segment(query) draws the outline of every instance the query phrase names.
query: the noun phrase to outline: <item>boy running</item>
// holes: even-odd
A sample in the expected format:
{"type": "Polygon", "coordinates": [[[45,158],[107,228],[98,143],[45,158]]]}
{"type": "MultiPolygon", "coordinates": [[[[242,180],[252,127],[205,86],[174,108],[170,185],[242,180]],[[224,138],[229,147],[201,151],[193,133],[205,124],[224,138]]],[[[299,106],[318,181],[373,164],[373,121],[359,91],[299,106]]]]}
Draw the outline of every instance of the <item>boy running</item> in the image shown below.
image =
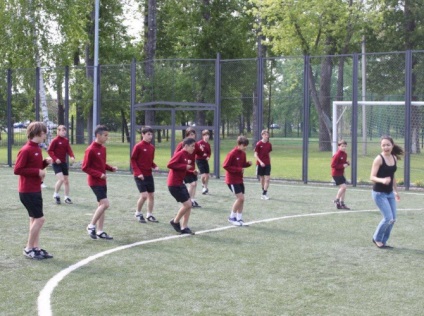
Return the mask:
{"type": "Polygon", "coordinates": [[[211,148],[209,142],[210,135],[208,130],[202,130],[202,139],[196,142],[202,153],[196,152],[196,163],[201,176],[202,186],[202,194],[208,194],[208,183],[210,175],[210,170],[208,161],[209,161],[211,154],[211,148]]]}
{"type": "Polygon", "coordinates": [[[152,214],[154,205],[154,193],[155,189],[153,176],[152,174],[152,170],[160,170],[154,162],[155,148],[151,143],[153,136],[153,129],[147,125],[141,131],[142,139],[138,144],[134,146],[131,157],[131,166],[133,170],[134,179],[140,194],[140,196],[137,202],[135,217],[140,223],[146,223],[146,220],[150,222],[158,222],[152,214]],[[147,200],[147,209],[146,219],[142,216],[142,207],[147,200]]]}
{"type": "Polygon", "coordinates": [[[267,130],[263,130],[261,133],[262,139],[258,141],[255,147],[254,154],[255,159],[256,157],[256,168],[257,176],[259,176],[260,181],[262,189],[262,193],[261,198],[263,200],[269,200],[267,193],[269,187],[270,179],[271,166],[270,157],[270,153],[272,150],[272,146],[269,140],[269,134],[267,130]]]}
{"type": "Polygon", "coordinates": [[[195,149],[195,141],[192,137],[187,137],[182,141],[183,146],[181,150],[175,153],[166,166],[170,169],[167,181],[168,188],[171,194],[177,201],[182,203],[181,207],[174,218],[170,222],[171,226],[178,232],[182,234],[189,234],[194,235],[195,233],[188,227],[188,223],[192,206],[189,193],[186,186],[183,182],[189,169],[197,176],[197,172],[194,168],[194,160],[192,160],[193,153],[195,149]]]}
{"type": "Polygon", "coordinates": [[[18,153],[16,163],[14,169],[14,174],[19,176],[19,184],[18,188],[20,200],[28,212],[30,220],[29,223],[29,235],[26,247],[23,252],[24,256],[28,258],[38,260],[52,258],[54,257],[39,246],[40,233],[45,220],[43,212],[43,203],[41,189],[41,184],[46,174],[45,169],[52,161],[50,157],[43,160],[42,156],[42,152],[39,144],[45,141],[47,129],[45,124],[41,122],[31,122],[27,128],[27,135],[28,141],[21,149],[18,153]]]}
{"type": "Polygon", "coordinates": [[[72,164],[75,160],[75,157],[68,140],[66,137],[67,131],[66,127],[63,125],[59,125],[57,128],[57,137],[52,140],[48,149],[48,155],[52,158],[53,162],[52,166],[56,176],[57,180],[53,197],[55,200],[56,204],[61,204],[59,192],[63,183],[64,186],[64,202],[67,204],[72,204],[69,194],[70,191],[69,186],[69,172],[68,165],[66,161],[66,155],[69,155],[72,164]]]}
{"type": "Polygon", "coordinates": [[[114,172],[117,170],[117,167],[112,167],[106,163],[106,148],[104,145],[108,139],[108,128],[103,125],[98,125],[95,130],[95,139],[90,146],[86,149],[82,165],[82,169],[87,175],[88,184],[96,196],[98,202],[98,206],[94,213],[91,221],[87,227],[87,232],[92,239],[96,239],[98,238],[108,240],[112,240],[113,238],[103,231],[103,227],[105,218],[105,212],[110,206],[109,201],[107,197],[106,170],[114,172]]]}
{"type": "MultiPolygon", "coordinates": [[[[188,186],[188,190],[193,208],[201,207],[195,199],[197,184],[198,176],[197,178],[198,171],[194,168],[195,156],[197,154],[203,154],[198,144],[195,142],[195,148],[191,155],[190,159],[193,163],[193,168],[187,171],[187,173],[184,179],[184,183],[188,186]]],[[[196,136],[196,131],[192,127],[188,127],[185,132],[185,137],[191,138],[195,140],[196,136]]],[[[178,152],[182,150],[184,146],[184,142],[182,140],[177,146],[175,150],[174,155],[178,152]]]]}
{"type": "Polygon", "coordinates": [[[243,174],[244,168],[250,167],[253,163],[250,161],[246,161],[246,150],[250,140],[243,136],[239,136],[237,140],[237,146],[228,153],[223,164],[223,167],[226,171],[225,181],[229,188],[236,195],[236,200],[233,205],[228,221],[236,226],[243,226],[244,224],[242,217],[244,202],[244,197],[245,189],[243,181],[243,174]]]}
{"type": "Polygon", "coordinates": [[[338,151],[334,155],[331,162],[332,176],[337,186],[339,186],[339,189],[337,193],[336,198],[334,201],[337,209],[343,209],[347,210],[351,209],[344,204],[345,195],[347,187],[346,183],[346,179],[344,176],[344,169],[350,165],[349,161],[347,159],[347,155],[346,151],[347,143],[345,140],[340,140],[338,143],[338,151]]]}

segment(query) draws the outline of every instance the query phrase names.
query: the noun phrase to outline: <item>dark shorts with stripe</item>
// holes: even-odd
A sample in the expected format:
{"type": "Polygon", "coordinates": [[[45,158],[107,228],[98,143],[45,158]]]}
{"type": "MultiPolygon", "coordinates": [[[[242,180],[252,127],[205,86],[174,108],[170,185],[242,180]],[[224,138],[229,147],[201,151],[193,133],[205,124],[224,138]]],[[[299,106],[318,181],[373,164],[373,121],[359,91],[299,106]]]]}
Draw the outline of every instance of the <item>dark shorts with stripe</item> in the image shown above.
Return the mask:
{"type": "Polygon", "coordinates": [[[245,188],[243,183],[241,184],[228,184],[229,189],[235,194],[243,193],[244,195],[245,191],[245,188]]]}
{"type": "Polygon", "coordinates": [[[333,176],[333,178],[337,186],[338,185],[345,184],[346,182],[346,178],[343,176],[333,176]]]}
{"type": "Polygon", "coordinates": [[[168,186],[169,191],[171,194],[176,200],[178,202],[184,203],[190,199],[190,196],[188,192],[187,187],[183,184],[184,185],[176,186],[168,186]]]}
{"type": "Polygon", "coordinates": [[[91,188],[94,193],[96,197],[98,202],[102,200],[107,198],[107,186],[91,186],[91,188]]]}
{"type": "Polygon", "coordinates": [[[41,192],[34,192],[29,193],[19,193],[20,200],[24,206],[27,210],[30,217],[35,218],[40,218],[44,216],[43,211],[43,201],[41,192]]]}
{"type": "Polygon", "coordinates": [[[52,166],[55,173],[55,174],[62,173],[63,173],[63,175],[67,176],[69,175],[69,171],[68,164],[65,162],[63,162],[59,164],[53,163],[52,166]]]}
{"type": "Polygon", "coordinates": [[[140,193],[146,192],[151,193],[155,192],[155,189],[154,180],[153,176],[144,176],[144,179],[142,180],[139,178],[138,177],[134,177],[137,187],[140,193]]]}
{"type": "Polygon", "coordinates": [[[266,165],[263,167],[259,165],[257,165],[256,168],[256,172],[257,176],[269,176],[271,173],[271,165],[266,165]]]}
{"type": "Polygon", "coordinates": [[[196,159],[196,163],[200,172],[200,174],[208,174],[210,173],[210,169],[208,160],[202,159],[198,159],[197,161],[196,159]]]}

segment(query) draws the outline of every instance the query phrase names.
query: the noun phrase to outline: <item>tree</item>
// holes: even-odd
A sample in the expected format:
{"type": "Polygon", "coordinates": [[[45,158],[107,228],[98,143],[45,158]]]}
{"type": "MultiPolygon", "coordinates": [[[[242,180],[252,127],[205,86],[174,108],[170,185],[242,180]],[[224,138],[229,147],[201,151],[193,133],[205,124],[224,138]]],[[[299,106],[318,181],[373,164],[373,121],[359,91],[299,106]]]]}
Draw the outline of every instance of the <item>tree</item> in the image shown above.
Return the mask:
{"type": "Polygon", "coordinates": [[[331,81],[334,65],[332,55],[346,53],[359,44],[360,38],[358,31],[361,25],[361,4],[352,1],[332,0],[309,0],[305,1],[291,0],[271,0],[267,1],[251,0],[257,7],[252,12],[254,16],[259,16],[262,22],[261,27],[263,33],[267,38],[266,43],[275,54],[292,55],[327,55],[324,57],[315,59],[311,62],[319,62],[319,66],[310,65],[308,69],[310,91],[312,100],[319,118],[319,148],[323,151],[331,150],[332,131],[331,126],[331,81]]]}

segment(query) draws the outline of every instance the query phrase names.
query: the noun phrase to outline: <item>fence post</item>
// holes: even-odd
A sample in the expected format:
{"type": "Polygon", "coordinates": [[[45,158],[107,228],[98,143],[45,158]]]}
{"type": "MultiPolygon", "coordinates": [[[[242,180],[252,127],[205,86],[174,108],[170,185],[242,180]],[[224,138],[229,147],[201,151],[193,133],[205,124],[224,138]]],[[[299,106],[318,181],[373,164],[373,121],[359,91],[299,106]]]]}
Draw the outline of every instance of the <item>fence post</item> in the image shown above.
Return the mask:
{"type": "Polygon", "coordinates": [[[302,135],[303,139],[302,142],[303,146],[302,155],[302,180],[306,185],[308,181],[308,145],[309,139],[310,111],[309,107],[310,107],[309,82],[309,78],[310,56],[304,55],[303,83],[303,118],[302,135]]]}
{"type": "Polygon", "coordinates": [[[6,112],[7,118],[7,132],[8,136],[7,147],[8,147],[7,154],[7,158],[9,167],[12,167],[12,141],[14,138],[14,130],[12,122],[12,70],[8,68],[7,75],[7,114],[6,112]]]}
{"type": "MultiPolygon", "coordinates": [[[[136,61],[134,58],[131,63],[130,76],[130,85],[131,83],[130,90],[130,128],[131,126],[130,133],[130,156],[135,145],[136,139],[136,116],[135,112],[136,86],[136,61]]],[[[130,168],[131,170],[131,165],[130,168]]]]}
{"type": "Polygon", "coordinates": [[[254,147],[257,141],[261,140],[261,132],[263,124],[263,85],[264,81],[263,58],[260,54],[258,58],[257,71],[257,96],[256,119],[256,130],[254,135],[253,136],[253,140],[252,145],[254,149],[254,147]]]}
{"type": "Polygon", "coordinates": [[[65,98],[64,102],[65,108],[64,118],[65,122],[65,126],[69,132],[69,66],[65,66],[65,98]]]}
{"type": "Polygon", "coordinates": [[[359,61],[358,54],[354,52],[353,59],[353,66],[352,91],[352,108],[351,129],[352,137],[351,152],[352,156],[351,167],[351,183],[355,188],[357,184],[357,163],[358,147],[357,143],[358,137],[357,138],[358,126],[358,71],[359,61]]]}
{"type": "Polygon", "coordinates": [[[215,100],[214,123],[214,165],[214,174],[217,179],[221,178],[220,177],[220,134],[221,112],[221,56],[218,52],[215,63],[215,100]]]}
{"type": "Polygon", "coordinates": [[[410,151],[412,142],[411,141],[411,112],[412,90],[412,51],[408,49],[405,53],[405,130],[404,141],[405,145],[404,152],[404,184],[405,190],[409,190],[410,186],[410,151]]]}

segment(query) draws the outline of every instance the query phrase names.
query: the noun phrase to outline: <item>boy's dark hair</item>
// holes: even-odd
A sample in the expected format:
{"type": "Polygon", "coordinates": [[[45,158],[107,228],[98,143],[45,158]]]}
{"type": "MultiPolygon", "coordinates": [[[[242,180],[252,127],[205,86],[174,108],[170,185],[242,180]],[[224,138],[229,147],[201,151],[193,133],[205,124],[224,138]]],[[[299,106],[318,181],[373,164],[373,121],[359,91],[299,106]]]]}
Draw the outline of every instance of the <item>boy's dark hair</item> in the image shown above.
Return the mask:
{"type": "Polygon", "coordinates": [[[195,139],[189,137],[185,137],[187,138],[184,138],[183,142],[183,146],[187,145],[191,145],[196,142],[195,139]]]}
{"type": "Polygon", "coordinates": [[[346,141],[342,139],[338,141],[338,146],[343,145],[341,144],[347,145],[347,141],[346,141]]]}
{"type": "Polygon", "coordinates": [[[41,136],[42,132],[47,133],[47,129],[46,125],[42,122],[35,121],[30,123],[27,128],[27,138],[30,139],[31,139],[37,136],[41,136]]]}
{"type": "Polygon", "coordinates": [[[239,145],[243,145],[248,146],[249,142],[249,140],[244,136],[239,136],[237,139],[237,144],[239,145]]]}
{"type": "Polygon", "coordinates": [[[210,135],[209,130],[206,130],[206,129],[202,131],[202,136],[206,135],[210,135]]]}
{"type": "Polygon", "coordinates": [[[187,137],[191,134],[197,135],[196,134],[196,132],[194,128],[190,127],[186,129],[185,132],[185,137],[187,137]]]}
{"type": "Polygon", "coordinates": [[[393,138],[387,135],[383,135],[380,140],[380,142],[385,139],[390,141],[393,146],[393,148],[391,152],[391,154],[395,155],[398,160],[401,160],[401,157],[404,153],[403,149],[398,145],[394,143],[393,138]]]}
{"type": "Polygon", "coordinates": [[[62,125],[58,125],[60,126],[57,126],[57,131],[64,130],[66,131],[67,130],[66,126],[62,125]]]}
{"type": "Polygon", "coordinates": [[[149,126],[145,126],[141,129],[141,133],[144,134],[148,133],[148,132],[152,133],[154,132],[152,128],[149,126]]]}
{"type": "Polygon", "coordinates": [[[107,126],[103,125],[97,125],[95,131],[94,130],[94,135],[100,134],[101,136],[103,133],[104,132],[108,132],[109,130],[109,128],[107,126]]]}

